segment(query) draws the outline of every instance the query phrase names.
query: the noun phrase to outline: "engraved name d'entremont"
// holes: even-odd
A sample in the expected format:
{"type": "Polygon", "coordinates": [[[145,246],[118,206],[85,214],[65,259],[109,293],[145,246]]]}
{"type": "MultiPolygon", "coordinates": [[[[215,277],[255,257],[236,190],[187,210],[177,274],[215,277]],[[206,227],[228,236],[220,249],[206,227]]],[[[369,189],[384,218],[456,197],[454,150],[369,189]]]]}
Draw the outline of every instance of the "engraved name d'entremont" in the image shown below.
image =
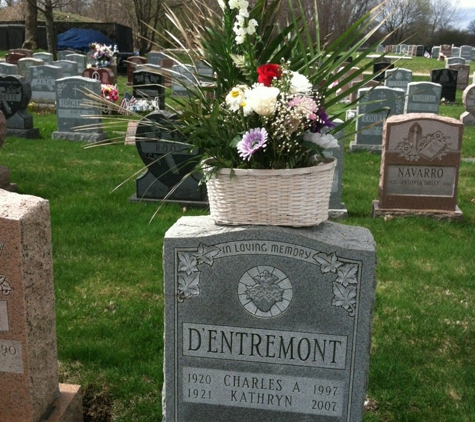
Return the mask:
{"type": "Polygon", "coordinates": [[[183,354],[186,356],[203,357],[215,359],[227,359],[243,361],[269,362],[302,366],[341,369],[345,369],[346,362],[347,336],[323,334],[267,330],[198,324],[183,323],[183,354]]]}

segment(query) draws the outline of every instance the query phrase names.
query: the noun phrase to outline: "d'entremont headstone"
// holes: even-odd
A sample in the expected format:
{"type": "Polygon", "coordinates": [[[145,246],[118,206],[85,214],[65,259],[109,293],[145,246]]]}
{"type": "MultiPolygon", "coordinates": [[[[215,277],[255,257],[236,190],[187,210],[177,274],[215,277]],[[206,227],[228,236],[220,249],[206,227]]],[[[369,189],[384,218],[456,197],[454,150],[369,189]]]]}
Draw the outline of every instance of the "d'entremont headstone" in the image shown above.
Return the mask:
{"type": "Polygon", "coordinates": [[[385,124],[379,188],[379,201],[373,201],[373,216],[398,215],[424,215],[453,220],[464,218],[457,204],[457,190],[463,130],[464,126],[459,120],[428,113],[413,113],[407,115],[390,117],[385,124]]]}
{"type": "Polygon", "coordinates": [[[326,222],[316,227],[303,229],[263,226],[224,227],[215,225],[209,216],[183,217],[166,233],[164,242],[165,304],[165,382],[163,398],[163,421],[195,422],[324,421],[361,421],[366,391],[375,290],[376,253],[374,239],[367,229],[326,222]]]}
{"type": "Polygon", "coordinates": [[[58,384],[58,362],[56,340],[56,328],[51,241],[50,214],[48,201],[37,197],[8,192],[0,189],[0,397],[0,422],[83,422],[80,386],[63,384],[58,384]]]}

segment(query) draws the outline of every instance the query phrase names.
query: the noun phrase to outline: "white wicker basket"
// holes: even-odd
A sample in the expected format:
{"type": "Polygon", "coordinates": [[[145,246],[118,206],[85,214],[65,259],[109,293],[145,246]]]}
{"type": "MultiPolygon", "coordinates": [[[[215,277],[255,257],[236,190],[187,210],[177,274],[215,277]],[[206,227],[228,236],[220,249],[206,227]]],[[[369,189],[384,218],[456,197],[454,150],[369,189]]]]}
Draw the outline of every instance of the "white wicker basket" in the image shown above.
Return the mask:
{"type": "Polygon", "coordinates": [[[328,163],[322,163],[315,166],[304,168],[277,170],[260,170],[222,169],[207,181],[207,186],[211,216],[216,224],[233,225],[274,225],[300,227],[317,225],[328,219],[329,202],[336,161],[333,157],[328,163]]]}

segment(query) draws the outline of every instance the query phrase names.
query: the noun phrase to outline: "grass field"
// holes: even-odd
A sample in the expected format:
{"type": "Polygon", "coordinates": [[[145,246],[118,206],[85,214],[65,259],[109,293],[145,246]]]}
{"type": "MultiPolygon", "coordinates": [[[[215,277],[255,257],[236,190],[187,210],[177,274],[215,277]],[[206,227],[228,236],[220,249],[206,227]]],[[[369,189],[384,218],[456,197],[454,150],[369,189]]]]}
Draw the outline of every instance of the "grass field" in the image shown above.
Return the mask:
{"type": "MultiPolygon", "coordinates": [[[[28,140],[8,137],[0,153],[0,163],[8,167],[20,193],[49,199],[51,214],[57,317],[57,334],[61,382],[82,384],[85,394],[85,421],[154,422],[161,420],[161,398],[163,351],[163,322],[162,249],[164,233],[182,216],[208,214],[206,209],[184,208],[166,203],[149,225],[158,204],[128,201],[135,191],[134,177],[112,193],[115,187],[141,169],[142,165],[134,146],[116,145],[85,149],[86,144],[50,139],[56,124],[56,115],[48,112],[34,112],[34,125],[40,129],[41,139],[28,140]]],[[[464,134],[459,181],[458,204],[464,215],[464,221],[451,222],[419,217],[371,219],[371,202],[377,198],[381,156],[363,152],[344,155],[343,199],[350,216],[340,223],[368,227],[378,244],[377,295],[373,331],[368,393],[372,404],[365,413],[364,422],[422,421],[441,422],[469,422],[475,419],[475,259],[475,162],[468,159],[475,158],[475,127],[466,127],[464,134]]],[[[428,75],[426,64],[441,63],[431,59],[414,59],[400,66],[428,75]]],[[[457,118],[464,112],[459,92],[457,104],[441,105],[440,114],[457,118]]]]}

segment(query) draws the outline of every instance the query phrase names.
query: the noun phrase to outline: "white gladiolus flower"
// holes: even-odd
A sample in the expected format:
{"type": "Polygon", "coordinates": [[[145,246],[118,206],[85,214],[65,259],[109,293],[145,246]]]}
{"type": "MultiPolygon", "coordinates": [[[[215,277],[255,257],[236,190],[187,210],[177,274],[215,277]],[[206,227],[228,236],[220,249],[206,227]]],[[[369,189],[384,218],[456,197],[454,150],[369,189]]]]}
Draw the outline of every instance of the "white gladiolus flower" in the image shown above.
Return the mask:
{"type": "Polygon", "coordinates": [[[290,82],[291,86],[290,87],[290,93],[294,94],[301,93],[306,93],[312,90],[312,86],[307,77],[297,72],[292,72],[292,74],[290,82]]]}
{"type": "Polygon", "coordinates": [[[257,21],[254,19],[250,19],[248,23],[247,33],[250,35],[251,35],[255,34],[256,30],[256,28],[258,25],[257,21]]]}
{"type": "Polygon", "coordinates": [[[312,142],[318,145],[324,149],[336,148],[339,146],[338,141],[333,135],[329,134],[314,133],[310,132],[306,132],[303,137],[304,141],[312,142]]]}
{"type": "Polygon", "coordinates": [[[246,103],[251,107],[253,111],[262,116],[271,116],[275,112],[277,103],[277,98],[280,93],[279,89],[275,87],[267,87],[261,84],[256,84],[253,88],[246,93],[246,103]]]}

